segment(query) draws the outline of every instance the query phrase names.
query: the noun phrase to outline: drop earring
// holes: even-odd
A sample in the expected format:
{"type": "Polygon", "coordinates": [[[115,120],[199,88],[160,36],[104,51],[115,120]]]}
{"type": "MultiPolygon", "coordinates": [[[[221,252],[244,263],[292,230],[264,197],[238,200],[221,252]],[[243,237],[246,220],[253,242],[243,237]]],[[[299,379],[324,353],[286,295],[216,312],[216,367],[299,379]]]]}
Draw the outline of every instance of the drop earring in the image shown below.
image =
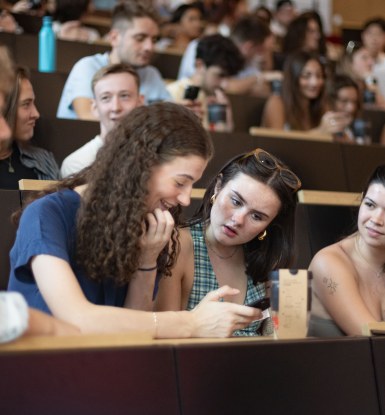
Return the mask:
{"type": "Polygon", "coordinates": [[[263,231],[264,232],[258,235],[258,240],[262,241],[263,240],[264,240],[267,235],[267,233],[266,229],[263,231]]]}

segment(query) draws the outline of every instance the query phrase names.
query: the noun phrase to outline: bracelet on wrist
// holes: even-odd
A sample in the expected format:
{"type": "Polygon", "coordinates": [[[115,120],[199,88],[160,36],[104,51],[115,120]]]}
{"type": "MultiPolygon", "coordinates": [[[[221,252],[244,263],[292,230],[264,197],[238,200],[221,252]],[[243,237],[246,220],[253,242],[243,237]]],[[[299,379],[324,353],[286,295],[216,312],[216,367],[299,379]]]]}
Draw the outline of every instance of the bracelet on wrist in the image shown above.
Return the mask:
{"type": "Polygon", "coordinates": [[[153,271],[157,269],[157,265],[153,266],[155,267],[146,268],[142,268],[140,267],[136,270],[140,271],[147,272],[153,271]]]}
{"type": "Polygon", "coordinates": [[[157,338],[158,332],[158,318],[156,313],[154,312],[152,313],[153,317],[154,329],[154,333],[153,338],[157,338]]]}

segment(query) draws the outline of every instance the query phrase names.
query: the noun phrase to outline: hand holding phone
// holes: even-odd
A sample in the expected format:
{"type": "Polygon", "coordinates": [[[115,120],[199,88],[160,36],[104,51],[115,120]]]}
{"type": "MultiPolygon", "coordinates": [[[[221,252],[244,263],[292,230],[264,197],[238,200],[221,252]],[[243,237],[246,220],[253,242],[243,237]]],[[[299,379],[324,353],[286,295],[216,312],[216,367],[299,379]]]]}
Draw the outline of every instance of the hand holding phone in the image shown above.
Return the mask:
{"type": "Polygon", "coordinates": [[[263,311],[270,307],[270,298],[266,297],[261,299],[260,299],[250,304],[247,304],[247,306],[257,308],[263,311]]]}
{"type": "Polygon", "coordinates": [[[186,87],[184,95],[184,99],[193,100],[197,99],[200,88],[200,87],[192,85],[190,85],[186,87]]]}

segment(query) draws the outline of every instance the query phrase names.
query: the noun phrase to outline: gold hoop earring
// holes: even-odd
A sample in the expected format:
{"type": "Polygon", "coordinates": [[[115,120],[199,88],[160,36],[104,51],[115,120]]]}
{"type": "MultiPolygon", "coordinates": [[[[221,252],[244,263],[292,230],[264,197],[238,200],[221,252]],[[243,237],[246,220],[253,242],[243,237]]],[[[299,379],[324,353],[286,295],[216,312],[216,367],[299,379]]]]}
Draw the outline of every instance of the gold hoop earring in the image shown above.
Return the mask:
{"type": "Polygon", "coordinates": [[[262,241],[263,240],[264,240],[267,235],[267,233],[266,229],[259,235],[258,236],[258,240],[262,241]]]}
{"type": "Polygon", "coordinates": [[[211,206],[212,205],[213,205],[216,199],[216,194],[213,194],[210,199],[211,206]]]}

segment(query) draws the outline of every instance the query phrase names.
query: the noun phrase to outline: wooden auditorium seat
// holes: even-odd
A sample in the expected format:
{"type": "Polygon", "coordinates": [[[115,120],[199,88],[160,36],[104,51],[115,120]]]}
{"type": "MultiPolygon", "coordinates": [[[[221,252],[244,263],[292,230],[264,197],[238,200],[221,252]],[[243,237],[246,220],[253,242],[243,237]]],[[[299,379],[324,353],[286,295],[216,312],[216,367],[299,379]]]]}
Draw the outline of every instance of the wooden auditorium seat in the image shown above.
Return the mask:
{"type": "Polygon", "coordinates": [[[207,187],[209,182],[223,166],[226,162],[238,154],[250,151],[258,147],[262,148],[276,156],[286,163],[300,178],[302,182],[303,188],[318,190],[348,191],[342,160],[341,151],[339,144],[335,143],[315,141],[291,140],[280,138],[258,137],[245,133],[225,133],[213,132],[211,135],[213,139],[215,151],[214,157],[209,163],[201,179],[196,183],[196,187],[207,187]]]}
{"type": "Polygon", "coordinates": [[[347,191],[354,192],[362,192],[366,183],[374,169],[379,165],[385,163],[385,147],[378,144],[366,145],[355,145],[341,144],[342,157],[347,183],[347,191]]]}
{"type": "Polygon", "coordinates": [[[31,82],[33,86],[35,96],[36,106],[41,116],[48,118],[56,118],[57,109],[61,96],[65,82],[67,78],[67,73],[59,72],[49,73],[45,73],[35,70],[31,70],[31,82]]]}
{"type": "Polygon", "coordinates": [[[373,143],[380,143],[381,134],[385,125],[385,110],[381,109],[373,107],[374,108],[364,108],[362,112],[362,117],[368,124],[368,128],[369,134],[373,143]]]}
{"type": "Polygon", "coordinates": [[[91,121],[48,118],[42,117],[37,121],[34,133],[33,142],[37,145],[53,152],[56,160],[60,166],[65,157],[95,137],[100,131],[100,127],[98,122],[91,121]]]}
{"type": "Polygon", "coordinates": [[[296,213],[295,259],[294,268],[307,268],[314,255],[321,249],[329,245],[334,243],[353,232],[361,197],[359,193],[302,190],[298,192],[298,202],[296,213]]]}
{"type": "Polygon", "coordinates": [[[234,129],[235,134],[239,132],[248,133],[251,127],[255,126],[259,126],[261,122],[263,110],[266,102],[266,98],[257,97],[246,95],[233,94],[229,94],[228,97],[230,101],[233,113],[234,129]]]}
{"type": "MultiPolygon", "coordinates": [[[[58,39],[57,42],[57,61],[56,70],[68,74],[76,62],[83,57],[99,53],[103,53],[111,49],[109,44],[80,42],[63,40],[58,39]]],[[[4,44],[8,46],[17,64],[26,66],[31,69],[38,70],[38,36],[30,34],[22,34],[18,35],[0,32],[0,44],[4,44]]],[[[156,52],[153,58],[152,64],[157,68],[165,79],[176,79],[181,59],[181,55],[165,52],[156,52]]]]}

